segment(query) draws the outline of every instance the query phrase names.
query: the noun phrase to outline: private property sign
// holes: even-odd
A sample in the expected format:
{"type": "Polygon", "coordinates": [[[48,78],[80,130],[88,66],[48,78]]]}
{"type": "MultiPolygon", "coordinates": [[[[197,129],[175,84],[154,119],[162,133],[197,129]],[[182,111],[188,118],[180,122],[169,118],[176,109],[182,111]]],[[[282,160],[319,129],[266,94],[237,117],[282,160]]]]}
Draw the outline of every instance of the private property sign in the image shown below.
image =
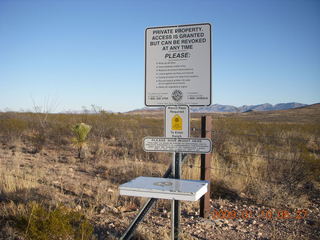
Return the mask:
{"type": "Polygon", "coordinates": [[[146,28],[145,36],[145,106],[151,106],[181,105],[198,106],[206,106],[211,105],[211,24],[201,24],[170,26],[146,28]]]}

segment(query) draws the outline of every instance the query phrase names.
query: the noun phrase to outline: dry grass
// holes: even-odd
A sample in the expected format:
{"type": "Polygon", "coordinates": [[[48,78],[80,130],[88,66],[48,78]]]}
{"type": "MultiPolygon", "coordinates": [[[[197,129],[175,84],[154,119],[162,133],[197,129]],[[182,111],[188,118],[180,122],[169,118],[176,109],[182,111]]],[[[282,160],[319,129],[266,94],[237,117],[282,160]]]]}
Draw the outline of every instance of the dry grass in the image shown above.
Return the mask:
{"type": "MultiPolygon", "coordinates": [[[[0,200],[1,232],[12,238],[17,235],[24,236],[14,226],[15,217],[28,214],[27,204],[34,201],[47,207],[52,208],[62,205],[84,212],[90,221],[96,226],[95,235],[115,240],[125,228],[139,207],[143,204],[143,199],[119,196],[118,185],[139,176],[162,176],[171,161],[171,154],[145,153],[141,147],[143,136],[163,136],[163,119],[155,117],[146,118],[134,115],[100,113],[95,115],[49,114],[46,118],[44,127],[41,115],[32,113],[0,113],[0,122],[0,200]],[[92,127],[88,140],[86,159],[77,159],[77,153],[72,147],[72,137],[71,126],[84,121],[92,127]]],[[[229,115],[214,115],[213,122],[214,130],[213,135],[214,151],[211,164],[211,185],[213,198],[222,198],[236,199],[245,198],[257,203],[275,207],[306,208],[312,199],[313,188],[320,180],[319,158],[320,154],[320,126],[317,121],[287,122],[283,120],[292,115],[291,111],[288,116],[281,116],[279,122],[274,121],[274,114],[271,122],[266,121],[261,114],[229,115]]],[[[200,157],[192,154],[183,166],[182,175],[184,179],[199,179],[200,157]]],[[[138,232],[141,239],[169,239],[168,226],[164,224],[157,232],[151,232],[141,226],[138,232]]],[[[198,203],[182,204],[185,212],[198,212],[198,203]]],[[[167,213],[170,209],[170,202],[162,200],[155,206],[167,213]]],[[[191,126],[197,130],[192,132],[192,136],[199,137],[199,119],[193,118],[191,126]]],[[[186,232],[182,239],[193,239],[186,232]]]]}

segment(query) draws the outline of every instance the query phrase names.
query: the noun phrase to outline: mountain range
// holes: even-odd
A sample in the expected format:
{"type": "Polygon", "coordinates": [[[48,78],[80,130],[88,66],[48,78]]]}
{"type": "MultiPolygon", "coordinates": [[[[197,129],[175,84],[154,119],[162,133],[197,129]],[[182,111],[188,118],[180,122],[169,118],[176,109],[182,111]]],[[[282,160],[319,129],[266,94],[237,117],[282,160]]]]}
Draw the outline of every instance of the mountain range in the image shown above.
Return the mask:
{"type": "Polygon", "coordinates": [[[224,105],[216,104],[206,107],[202,107],[192,108],[191,111],[194,112],[240,112],[261,111],[265,111],[284,110],[302,107],[307,106],[307,104],[293,102],[289,103],[281,103],[273,105],[268,103],[261,104],[257,105],[245,105],[238,107],[237,107],[230,105],[224,105]]]}
{"type": "MultiPolygon", "coordinates": [[[[230,105],[212,104],[214,105],[203,107],[193,107],[189,110],[192,112],[206,113],[217,112],[241,112],[262,111],[269,111],[280,110],[284,110],[302,107],[307,106],[307,104],[293,102],[289,103],[281,103],[273,105],[268,103],[261,104],[257,105],[245,105],[238,107],[237,107],[230,105]]],[[[137,113],[143,111],[157,111],[161,109],[161,108],[149,108],[144,107],[146,108],[138,109],[128,112],[131,113],[137,113]]]]}

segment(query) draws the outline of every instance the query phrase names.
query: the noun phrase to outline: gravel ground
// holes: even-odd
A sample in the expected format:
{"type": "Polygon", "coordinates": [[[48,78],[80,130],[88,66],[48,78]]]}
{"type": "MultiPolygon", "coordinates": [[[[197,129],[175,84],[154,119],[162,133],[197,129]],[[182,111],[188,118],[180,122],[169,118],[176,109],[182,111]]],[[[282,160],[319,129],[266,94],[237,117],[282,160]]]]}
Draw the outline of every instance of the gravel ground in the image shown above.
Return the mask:
{"type": "MultiPolygon", "coordinates": [[[[182,239],[254,239],[258,240],[285,239],[320,239],[320,211],[318,203],[314,203],[307,209],[295,209],[288,211],[281,209],[268,208],[263,206],[251,205],[243,201],[216,200],[212,200],[211,203],[212,210],[209,219],[200,218],[198,212],[188,212],[183,208],[181,218],[181,227],[182,239]],[[238,213],[237,217],[234,215],[223,215],[223,213],[232,213],[232,211],[238,213]],[[221,213],[219,217],[217,212],[221,213]]],[[[157,209],[152,211],[139,226],[137,235],[144,239],[166,239],[170,236],[171,218],[171,213],[164,210],[157,209]]],[[[104,219],[103,214],[98,216],[101,228],[97,232],[100,239],[105,239],[111,236],[119,238],[128,225],[129,221],[136,217],[137,211],[118,211],[118,213],[114,213],[114,218],[110,219],[110,214],[105,214],[109,216],[104,219]]]]}

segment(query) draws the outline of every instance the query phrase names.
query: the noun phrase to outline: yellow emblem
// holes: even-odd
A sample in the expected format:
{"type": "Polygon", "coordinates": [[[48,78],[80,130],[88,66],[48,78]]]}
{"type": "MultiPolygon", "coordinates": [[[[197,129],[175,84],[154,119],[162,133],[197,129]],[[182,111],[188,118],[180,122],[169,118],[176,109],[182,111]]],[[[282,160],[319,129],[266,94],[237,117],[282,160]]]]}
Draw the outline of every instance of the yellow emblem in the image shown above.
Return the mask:
{"type": "Polygon", "coordinates": [[[172,130],[182,130],[182,119],[177,113],[172,119],[172,130]]]}

